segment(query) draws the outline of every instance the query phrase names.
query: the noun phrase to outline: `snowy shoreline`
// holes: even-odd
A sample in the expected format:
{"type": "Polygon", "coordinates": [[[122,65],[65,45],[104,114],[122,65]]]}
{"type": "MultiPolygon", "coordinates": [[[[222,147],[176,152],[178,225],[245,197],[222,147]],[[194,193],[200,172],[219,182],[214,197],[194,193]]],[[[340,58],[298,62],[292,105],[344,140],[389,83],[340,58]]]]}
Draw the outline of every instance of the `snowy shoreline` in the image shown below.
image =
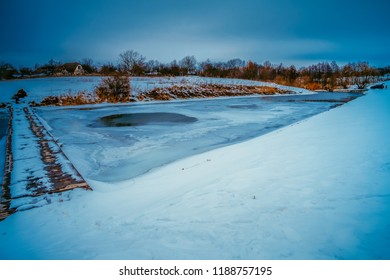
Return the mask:
{"type": "MultiPolygon", "coordinates": [[[[66,94],[75,95],[81,91],[93,92],[94,88],[98,85],[104,76],[87,76],[83,77],[59,77],[45,78],[27,79],[4,81],[0,81],[0,102],[9,102],[11,98],[18,90],[22,88],[26,91],[28,95],[26,99],[27,102],[40,102],[44,97],[51,96],[57,96],[66,94]]],[[[137,96],[142,92],[148,91],[157,88],[163,88],[170,87],[174,85],[204,85],[213,84],[239,86],[264,86],[275,87],[282,90],[292,91],[298,94],[315,94],[314,92],[300,88],[278,85],[274,83],[270,83],[250,80],[234,79],[211,78],[192,76],[185,76],[181,77],[134,77],[130,78],[131,90],[131,96],[137,96]]]]}

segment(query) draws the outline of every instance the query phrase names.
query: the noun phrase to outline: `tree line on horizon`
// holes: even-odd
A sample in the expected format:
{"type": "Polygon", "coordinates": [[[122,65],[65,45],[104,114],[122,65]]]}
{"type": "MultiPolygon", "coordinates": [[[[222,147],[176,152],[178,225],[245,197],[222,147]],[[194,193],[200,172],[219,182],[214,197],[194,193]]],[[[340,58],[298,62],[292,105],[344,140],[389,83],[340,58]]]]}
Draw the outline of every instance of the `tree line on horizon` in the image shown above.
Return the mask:
{"type": "Polygon", "coordinates": [[[331,91],[338,88],[346,88],[352,84],[362,89],[368,84],[377,81],[382,77],[390,73],[390,66],[382,67],[371,67],[368,62],[353,62],[340,66],[335,61],[329,62],[322,62],[304,67],[297,68],[293,65],[287,66],[283,64],[273,64],[267,60],[261,64],[251,61],[245,61],[238,58],[232,59],[225,62],[213,62],[209,59],[198,63],[194,56],[186,56],[179,61],[174,60],[170,63],[162,63],[156,60],[148,60],[138,52],[133,50],[129,50],[119,54],[119,64],[107,63],[100,66],[95,65],[92,59],[84,59],[79,62],[71,62],[61,63],[52,59],[42,65],[37,65],[33,68],[25,67],[17,68],[8,63],[0,63],[0,79],[10,79],[47,76],[68,76],[73,75],[75,69],[78,65],[82,66],[86,74],[108,76],[120,75],[133,76],[173,76],[196,75],[208,77],[227,78],[235,78],[273,82],[280,84],[306,88],[312,90],[322,89],[331,91]]]}

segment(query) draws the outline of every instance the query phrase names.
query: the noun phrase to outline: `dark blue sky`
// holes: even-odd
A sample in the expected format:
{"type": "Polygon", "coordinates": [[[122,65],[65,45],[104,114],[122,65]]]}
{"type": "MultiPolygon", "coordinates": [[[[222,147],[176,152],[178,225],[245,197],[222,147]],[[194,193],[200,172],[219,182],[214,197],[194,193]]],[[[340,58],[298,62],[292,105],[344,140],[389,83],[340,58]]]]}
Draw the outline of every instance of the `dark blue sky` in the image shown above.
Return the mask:
{"type": "Polygon", "coordinates": [[[96,0],[87,1],[77,0],[56,1],[52,0],[0,0],[0,61],[9,62],[17,66],[31,66],[37,63],[45,63],[51,58],[61,61],[73,61],[91,57],[95,62],[118,62],[118,55],[125,50],[133,49],[151,59],[167,62],[189,55],[195,55],[198,61],[209,59],[216,61],[225,61],[232,58],[250,59],[260,63],[269,60],[274,63],[305,65],[327,60],[335,60],[342,64],[351,61],[366,61],[378,66],[390,64],[390,5],[388,0],[331,0],[325,1],[303,0],[226,0],[222,1],[210,0],[187,1],[183,0],[148,0],[144,1],[96,0]]]}

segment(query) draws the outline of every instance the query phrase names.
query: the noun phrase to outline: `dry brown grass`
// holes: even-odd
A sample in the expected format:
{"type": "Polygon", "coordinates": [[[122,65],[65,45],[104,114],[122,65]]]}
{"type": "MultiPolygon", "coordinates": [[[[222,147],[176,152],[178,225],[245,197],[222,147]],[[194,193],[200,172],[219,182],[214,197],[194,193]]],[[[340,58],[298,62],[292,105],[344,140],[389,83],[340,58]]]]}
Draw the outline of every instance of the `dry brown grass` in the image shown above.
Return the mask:
{"type": "Polygon", "coordinates": [[[76,105],[93,104],[98,103],[98,101],[93,93],[84,91],[81,91],[74,95],[74,94],[69,93],[58,96],[50,96],[46,97],[41,101],[39,105],[42,106],[48,106],[52,105],[57,106],[67,106],[76,105]]]}
{"type": "Polygon", "coordinates": [[[309,83],[303,87],[305,88],[312,91],[318,90],[323,88],[321,84],[317,83],[309,83]]]}
{"type": "Polygon", "coordinates": [[[157,88],[147,91],[140,93],[138,97],[139,100],[166,100],[177,99],[200,98],[214,97],[233,96],[252,95],[256,94],[267,95],[273,95],[278,93],[283,94],[289,93],[288,91],[279,89],[275,87],[263,86],[230,85],[208,84],[202,84],[192,85],[180,84],[169,87],[163,87],[157,88]]]}
{"type": "MultiPolygon", "coordinates": [[[[209,84],[192,84],[181,83],[168,87],[161,87],[139,93],[137,97],[138,101],[149,100],[156,100],[165,101],[175,99],[206,98],[236,96],[253,95],[257,94],[262,95],[287,94],[291,92],[280,89],[275,87],[265,86],[231,85],[209,84]]],[[[114,83],[115,87],[111,88],[99,86],[93,93],[89,92],[80,92],[75,95],[70,93],[59,96],[50,96],[43,99],[39,105],[44,106],[52,105],[59,106],[65,106],[91,104],[106,102],[116,103],[134,101],[128,92],[130,89],[128,85],[124,86],[122,91],[122,83],[120,87],[114,83]]],[[[110,85],[112,83],[106,83],[110,85]]]]}

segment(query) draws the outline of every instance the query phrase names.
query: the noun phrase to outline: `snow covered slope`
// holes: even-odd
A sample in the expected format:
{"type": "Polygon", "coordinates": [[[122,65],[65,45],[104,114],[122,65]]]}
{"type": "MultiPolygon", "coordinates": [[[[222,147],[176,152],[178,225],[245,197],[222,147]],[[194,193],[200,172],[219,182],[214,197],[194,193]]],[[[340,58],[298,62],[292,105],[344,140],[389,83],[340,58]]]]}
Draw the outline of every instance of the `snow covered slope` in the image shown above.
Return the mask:
{"type": "Polygon", "coordinates": [[[0,258],[51,259],[390,259],[390,128],[390,90],[378,90],[345,105],[298,123],[251,140],[180,160],[134,179],[114,184],[90,181],[93,192],[72,192],[72,200],[18,213],[0,223],[0,258]]]}
{"type": "MultiPolygon", "coordinates": [[[[32,101],[39,102],[46,96],[55,96],[67,94],[76,94],[80,91],[87,91],[92,92],[99,83],[103,77],[97,76],[85,76],[83,77],[70,77],[48,78],[25,79],[5,81],[0,81],[0,103],[5,102],[9,102],[11,98],[18,90],[23,88],[27,93],[26,102],[32,101]]],[[[238,79],[207,78],[205,77],[190,76],[188,77],[134,77],[130,78],[132,96],[136,96],[142,92],[156,88],[161,88],[170,87],[173,85],[197,85],[208,84],[231,85],[264,86],[274,87],[289,91],[295,92],[301,94],[313,94],[313,92],[304,89],[279,85],[272,83],[238,79]]]]}

